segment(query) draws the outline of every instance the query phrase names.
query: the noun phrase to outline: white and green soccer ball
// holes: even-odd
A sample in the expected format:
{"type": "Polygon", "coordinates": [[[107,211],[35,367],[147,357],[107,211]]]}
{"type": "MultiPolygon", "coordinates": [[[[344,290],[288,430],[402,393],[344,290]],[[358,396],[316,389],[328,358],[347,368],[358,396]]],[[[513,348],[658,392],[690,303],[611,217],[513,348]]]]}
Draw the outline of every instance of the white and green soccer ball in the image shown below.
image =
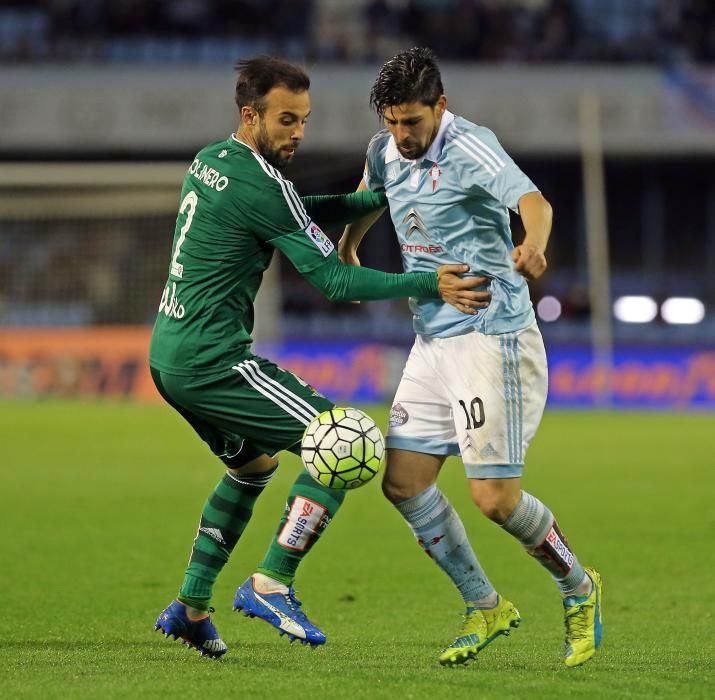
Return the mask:
{"type": "Polygon", "coordinates": [[[307,427],[303,436],[301,448],[301,457],[307,472],[317,481],[327,487],[335,489],[353,489],[363,485],[372,479],[383,466],[385,459],[385,447],[384,438],[379,428],[371,418],[361,411],[354,408],[335,407],[318,415],[307,427]]]}

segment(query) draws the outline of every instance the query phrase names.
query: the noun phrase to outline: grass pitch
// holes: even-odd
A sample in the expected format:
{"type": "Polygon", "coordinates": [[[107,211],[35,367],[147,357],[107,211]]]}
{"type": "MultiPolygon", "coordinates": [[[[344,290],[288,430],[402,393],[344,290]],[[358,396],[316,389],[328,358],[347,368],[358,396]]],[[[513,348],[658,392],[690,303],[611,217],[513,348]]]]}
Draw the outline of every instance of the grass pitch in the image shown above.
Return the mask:
{"type": "MultiPolygon", "coordinates": [[[[308,613],[328,634],[328,645],[316,650],[290,645],[268,625],[230,612],[233,590],[253,569],[268,544],[299,462],[288,455],[258,504],[253,518],[215,590],[215,621],[231,652],[219,662],[205,659],[152,631],[155,617],[176,593],[204,500],[222,474],[220,465],[177,415],[166,406],[51,402],[30,404],[0,403],[0,581],[3,599],[0,620],[0,698],[275,698],[304,696],[330,698],[707,698],[715,695],[711,674],[713,651],[713,454],[715,421],[711,415],[548,413],[530,451],[524,486],[549,504],[582,561],[594,564],[604,575],[604,646],[598,658],[581,668],[569,671],[562,664],[562,624],[559,597],[549,577],[508,535],[479,515],[469,501],[461,464],[454,459],[445,466],[439,483],[462,514],[471,540],[494,584],[521,609],[524,624],[509,637],[498,640],[467,668],[442,669],[436,656],[458,629],[462,605],[445,576],[424,556],[396,512],[383,500],[377,482],[349,495],[342,510],[301,569],[296,587],[308,613]]],[[[387,410],[367,407],[384,427],[387,410]]]]}

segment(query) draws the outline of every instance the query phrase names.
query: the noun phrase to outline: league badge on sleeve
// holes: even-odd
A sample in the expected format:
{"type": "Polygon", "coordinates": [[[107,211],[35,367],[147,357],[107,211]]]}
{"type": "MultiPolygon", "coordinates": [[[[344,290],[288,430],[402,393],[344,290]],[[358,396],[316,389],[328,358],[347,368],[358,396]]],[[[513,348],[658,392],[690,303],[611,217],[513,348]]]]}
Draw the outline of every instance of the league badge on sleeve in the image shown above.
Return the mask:
{"type": "Polygon", "coordinates": [[[442,172],[440,168],[436,162],[429,171],[429,173],[432,179],[432,188],[433,192],[436,190],[437,184],[442,172]]]}
{"type": "Polygon", "coordinates": [[[317,224],[312,221],[304,231],[317,248],[320,250],[324,257],[327,257],[334,250],[334,246],[332,242],[324,233],[317,224]]]}

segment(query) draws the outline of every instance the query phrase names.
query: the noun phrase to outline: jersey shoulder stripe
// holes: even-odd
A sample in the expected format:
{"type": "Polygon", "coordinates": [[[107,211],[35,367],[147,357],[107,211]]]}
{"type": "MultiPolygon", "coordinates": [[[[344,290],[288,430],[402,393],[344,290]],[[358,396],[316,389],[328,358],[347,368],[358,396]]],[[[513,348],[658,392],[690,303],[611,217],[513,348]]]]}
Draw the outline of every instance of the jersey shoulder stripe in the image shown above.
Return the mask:
{"type": "Polygon", "coordinates": [[[260,166],[266,174],[277,182],[282,192],[288,206],[292,214],[301,229],[307,228],[310,224],[311,220],[306,211],[302,202],[296,192],[292,182],[286,179],[260,155],[252,151],[252,154],[260,166]]]}
{"type": "Polygon", "coordinates": [[[496,175],[507,165],[502,157],[498,154],[481,138],[477,134],[476,129],[468,129],[463,126],[459,126],[453,123],[448,130],[445,139],[446,143],[451,143],[462,151],[474,161],[478,163],[492,176],[496,175]]]}
{"type": "Polygon", "coordinates": [[[387,144],[390,134],[389,130],[385,128],[374,134],[368,145],[367,150],[368,156],[376,153],[387,144]]]}

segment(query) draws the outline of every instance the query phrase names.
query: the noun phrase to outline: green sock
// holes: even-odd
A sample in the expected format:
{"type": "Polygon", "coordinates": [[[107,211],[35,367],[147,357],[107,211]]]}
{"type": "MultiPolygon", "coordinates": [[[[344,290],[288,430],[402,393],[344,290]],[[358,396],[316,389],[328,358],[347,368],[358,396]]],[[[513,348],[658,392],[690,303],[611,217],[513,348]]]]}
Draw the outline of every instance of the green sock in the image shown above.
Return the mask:
{"type": "Polygon", "coordinates": [[[201,610],[208,610],[214,584],[219,573],[227,561],[232,551],[251,517],[254,504],[275,471],[275,468],[267,472],[237,476],[227,472],[205,504],[189,562],[179,594],[178,599],[188,605],[201,610]]]}
{"type": "Polygon", "coordinates": [[[288,585],[292,584],[298,566],[330,522],[344,500],[346,492],[327,488],[320,485],[305,472],[301,472],[290,491],[285,511],[275,535],[257,571],[288,585]]]}

